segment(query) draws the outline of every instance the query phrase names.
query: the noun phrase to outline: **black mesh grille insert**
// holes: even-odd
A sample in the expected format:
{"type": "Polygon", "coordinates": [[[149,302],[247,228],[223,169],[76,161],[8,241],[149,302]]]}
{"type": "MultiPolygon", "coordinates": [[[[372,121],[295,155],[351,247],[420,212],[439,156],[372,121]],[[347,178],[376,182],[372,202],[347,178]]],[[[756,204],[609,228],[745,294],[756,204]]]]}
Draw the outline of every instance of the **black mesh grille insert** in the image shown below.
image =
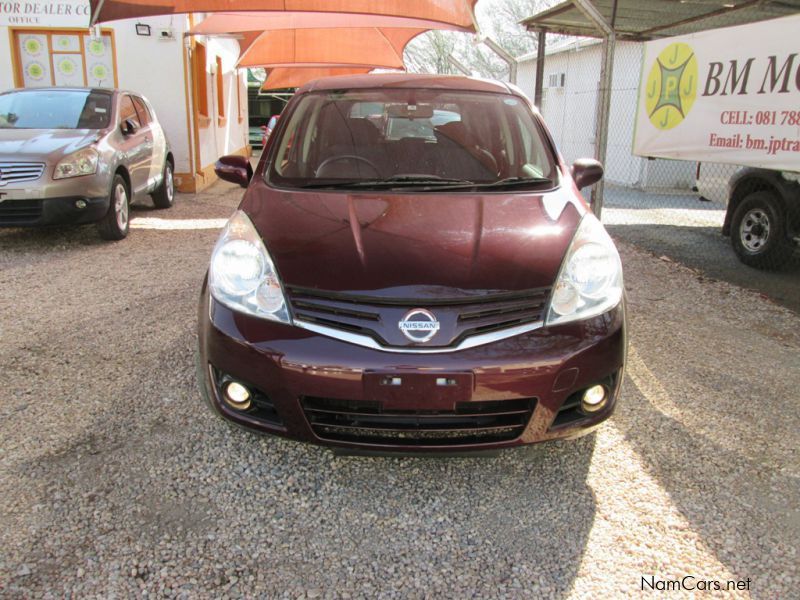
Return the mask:
{"type": "Polygon", "coordinates": [[[42,216],[42,201],[38,199],[32,200],[8,200],[4,202],[0,202],[0,224],[5,225],[22,225],[35,222],[42,216]]]}
{"type": "Polygon", "coordinates": [[[368,445],[418,446],[423,445],[437,446],[483,444],[513,440],[521,435],[530,419],[536,399],[519,399],[492,401],[458,402],[453,411],[405,410],[384,409],[380,402],[357,401],[311,397],[303,397],[301,401],[307,418],[317,436],[324,439],[368,445]]]}

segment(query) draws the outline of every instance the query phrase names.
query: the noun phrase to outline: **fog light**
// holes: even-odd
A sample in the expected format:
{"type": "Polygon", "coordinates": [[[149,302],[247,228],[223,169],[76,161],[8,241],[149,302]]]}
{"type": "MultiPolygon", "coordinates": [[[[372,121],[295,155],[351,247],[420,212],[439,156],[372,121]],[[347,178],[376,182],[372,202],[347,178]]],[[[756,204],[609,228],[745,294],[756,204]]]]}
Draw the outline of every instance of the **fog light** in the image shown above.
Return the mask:
{"type": "Polygon", "coordinates": [[[75,202],[76,209],[82,209],[86,208],[87,204],[86,200],[80,199],[75,202]]]}
{"type": "Polygon", "coordinates": [[[251,393],[245,386],[235,381],[230,381],[223,386],[223,397],[228,405],[238,410],[245,410],[249,408],[251,404],[251,393]]]}
{"type": "Polygon", "coordinates": [[[583,411],[589,413],[596,412],[602,409],[605,405],[607,401],[607,395],[605,387],[601,385],[594,385],[584,391],[581,406],[583,411]]]}

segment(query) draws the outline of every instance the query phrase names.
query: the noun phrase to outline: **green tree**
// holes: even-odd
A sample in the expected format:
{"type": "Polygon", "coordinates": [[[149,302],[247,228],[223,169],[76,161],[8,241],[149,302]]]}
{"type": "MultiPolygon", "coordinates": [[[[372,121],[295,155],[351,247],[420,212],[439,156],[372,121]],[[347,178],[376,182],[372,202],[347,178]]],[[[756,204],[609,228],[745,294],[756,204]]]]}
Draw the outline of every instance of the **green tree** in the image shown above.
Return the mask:
{"type": "MultiPolygon", "coordinates": [[[[458,32],[442,31],[431,31],[417,37],[406,47],[405,58],[406,65],[409,72],[458,73],[447,60],[450,54],[474,73],[484,77],[503,79],[508,78],[508,65],[484,45],[475,43],[475,36],[458,32]]],[[[476,18],[482,35],[490,37],[514,56],[518,57],[536,50],[536,36],[528,32],[519,22],[553,4],[553,0],[481,0],[476,6],[476,18]]]]}

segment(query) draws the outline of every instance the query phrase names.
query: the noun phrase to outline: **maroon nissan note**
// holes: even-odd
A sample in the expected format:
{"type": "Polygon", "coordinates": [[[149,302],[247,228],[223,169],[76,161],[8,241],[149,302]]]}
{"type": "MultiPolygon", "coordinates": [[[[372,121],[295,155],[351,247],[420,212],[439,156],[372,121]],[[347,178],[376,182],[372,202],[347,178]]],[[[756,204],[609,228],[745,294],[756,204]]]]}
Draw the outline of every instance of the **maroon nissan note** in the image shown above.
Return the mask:
{"type": "Polygon", "coordinates": [[[602,178],[601,164],[586,158],[566,167],[537,111],[518,88],[497,82],[450,76],[386,74],[321,79],[301,88],[287,106],[254,172],[244,157],[224,156],[216,165],[218,176],[248,188],[240,205],[224,229],[214,249],[200,300],[198,374],[202,392],[216,413],[246,428],[353,451],[454,452],[496,449],[582,435],[611,415],[620,389],[626,352],[623,280],[619,255],[609,236],[578,191],[602,178]]]}

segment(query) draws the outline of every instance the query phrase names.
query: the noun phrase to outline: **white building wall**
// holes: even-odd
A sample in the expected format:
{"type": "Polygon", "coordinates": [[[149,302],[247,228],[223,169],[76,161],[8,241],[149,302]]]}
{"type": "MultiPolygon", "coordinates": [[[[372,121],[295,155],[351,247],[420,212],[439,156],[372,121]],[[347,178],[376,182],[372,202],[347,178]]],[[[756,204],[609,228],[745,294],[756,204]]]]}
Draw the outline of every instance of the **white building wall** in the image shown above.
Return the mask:
{"type": "Polygon", "coordinates": [[[118,87],[143,94],[152,104],[169,140],[176,162],[175,171],[179,173],[192,170],[189,162],[191,141],[187,129],[187,104],[184,81],[183,52],[183,34],[188,26],[187,17],[159,17],[111,23],[115,40],[118,87]],[[135,23],[145,23],[151,26],[151,36],[136,35],[135,23]],[[166,28],[173,28],[173,39],[163,39],[157,32],[166,28]]]}
{"type": "Polygon", "coordinates": [[[8,27],[2,26],[0,29],[0,91],[4,91],[15,87],[13,71],[11,60],[11,38],[8,27]]]}
{"type": "Polygon", "coordinates": [[[247,98],[246,81],[243,74],[236,74],[235,67],[240,50],[237,40],[221,38],[209,38],[198,36],[197,41],[206,45],[206,69],[208,104],[210,120],[207,126],[199,128],[199,141],[201,161],[201,167],[206,167],[214,162],[220,156],[240,151],[248,145],[247,98]],[[222,58],[223,76],[223,84],[225,92],[225,121],[218,120],[218,107],[216,73],[216,57],[222,58]],[[244,107],[244,119],[239,123],[236,86],[238,85],[244,107]]]}
{"type": "MultiPolygon", "coordinates": [[[[545,59],[543,93],[541,111],[567,164],[580,157],[593,157],[597,130],[596,119],[602,48],[598,40],[580,40],[566,48],[548,52],[545,59]],[[565,73],[565,84],[563,88],[548,88],[549,75],[565,73]]],[[[694,184],[694,163],[682,161],[650,160],[632,155],[634,128],[643,46],[633,42],[617,42],[612,83],[612,94],[609,122],[607,154],[605,164],[607,182],[623,185],[666,188],[689,188],[694,184]]],[[[518,72],[518,84],[533,99],[535,90],[536,56],[527,56],[521,60],[518,72]]]]}

